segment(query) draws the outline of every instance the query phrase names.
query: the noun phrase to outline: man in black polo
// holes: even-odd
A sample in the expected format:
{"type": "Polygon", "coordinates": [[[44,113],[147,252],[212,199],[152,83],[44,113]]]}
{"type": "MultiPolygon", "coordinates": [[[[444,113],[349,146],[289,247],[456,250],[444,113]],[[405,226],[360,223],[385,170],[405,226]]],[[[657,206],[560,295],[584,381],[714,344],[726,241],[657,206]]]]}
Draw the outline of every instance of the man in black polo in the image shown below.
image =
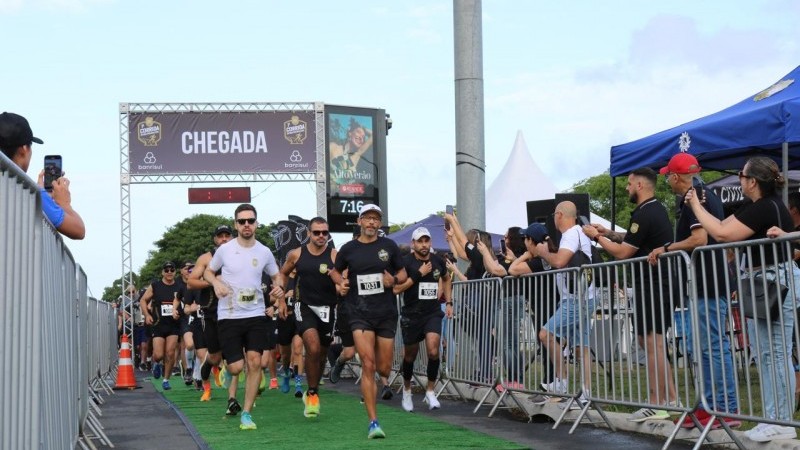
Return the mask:
{"type": "Polygon", "coordinates": [[[361,228],[361,236],[343,245],[337,256],[331,276],[338,287],[339,292],[346,296],[344,302],[347,308],[356,348],[362,363],[361,388],[369,420],[368,438],[384,438],[385,434],[378,423],[376,409],[376,389],[375,376],[376,368],[381,376],[388,376],[391,369],[392,357],[398,315],[396,301],[391,288],[396,284],[405,282],[407,277],[397,244],[387,238],[378,236],[383,214],[378,205],[368,204],[361,208],[358,222],[361,228]],[[348,269],[348,277],[345,281],[340,274],[348,269]]]}
{"type": "Polygon", "coordinates": [[[295,303],[294,307],[297,332],[302,337],[306,355],[305,366],[307,377],[308,389],[303,396],[305,417],[317,417],[320,408],[318,389],[325,355],[333,339],[334,318],[337,299],[336,287],[327,272],[333,269],[337,251],[328,245],[329,230],[327,221],[321,217],[315,217],[309,221],[308,235],[309,240],[306,245],[290,251],[281,271],[286,278],[296,269],[295,303]]]}
{"type": "MultiPolygon", "coordinates": [[[[670,364],[666,356],[664,334],[672,322],[672,311],[670,303],[670,280],[665,278],[669,272],[665,267],[659,274],[658,267],[649,269],[645,263],[634,266],[636,333],[641,347],[646,348],[649,402],[675,407],[679,404],[670,364]]],[[[657,174],[652,169],[642,168],[634,171],[629,175],[626,189],[631,202],[638,206],[632,211],[627,233],[623,234],[609,230],[598,224],[587,225],[582,228],[586,235],[597,242],[616,259],[624,259],[647,256],[656,248],[669,247],[673,238],[672,227],[665,207],[655,197],[657,174]]],[[[663,409],[640,408],[628,420],[634,422],[669,418],[669,413],[663,409]]],[[[665,260],[657,264],[667,264],[665,260]]]]}
{"type": "Polygon", "coordinates": [[[412,232],[412,252],[404,257],[403,261],[408,278],[405,282],[395,285],[392,291],[396,294],[403,293],[403,304],[400,323],[404,347],[402,371],[404,382],[402,401],[402,408],[409,412],[413,411],[411,384],[413,373],[413,366],[419,350],[419,343],[424,341],[428,355],[426,400],[430,409],[438,409],[440,405],[434,391],[440,365],[439,354],[442,326],[442,319],[445,314],[439,304],[440,292],[444,296],[446,304],[446,315],[452,318],[453,308],[451,297],[451,280],[443,259],[431,252],[431,236],[426,227],[419,227],[412,232]]]}
{"type": "Polygon", "coordinates": [[[162,384],[164,390],[171,389],[169,381],[174,366],[180,328],[178,311],[173,307],[174,302],[184,285],[175,278],[176,269],[174,263],[167,261],[162,268],[162,278],[153,282],[147,289],[140,300],[140,306],[145,315],[145,323],[152,326],[153,354],[153,376],[157,379],[161,377],[163,371],[164,378],[162,384]],[[162,359],[164,361],[163,368],[161,363],[162,359]]]}

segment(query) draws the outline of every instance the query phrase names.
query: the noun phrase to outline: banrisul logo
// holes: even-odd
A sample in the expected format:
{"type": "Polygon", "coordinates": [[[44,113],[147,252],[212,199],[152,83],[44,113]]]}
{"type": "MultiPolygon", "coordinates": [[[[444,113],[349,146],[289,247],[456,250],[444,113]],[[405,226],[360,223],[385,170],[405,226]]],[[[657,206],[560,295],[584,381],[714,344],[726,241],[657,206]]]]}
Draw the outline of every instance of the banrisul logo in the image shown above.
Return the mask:
{"type": "Polygon", "coordinates": [[[137,138],[145,147],[153,147],[157,146],[161,139],[161,131],[162,129],[161,124],[152,117],[146,117],[145,120],[137,125],[137,138]]]}

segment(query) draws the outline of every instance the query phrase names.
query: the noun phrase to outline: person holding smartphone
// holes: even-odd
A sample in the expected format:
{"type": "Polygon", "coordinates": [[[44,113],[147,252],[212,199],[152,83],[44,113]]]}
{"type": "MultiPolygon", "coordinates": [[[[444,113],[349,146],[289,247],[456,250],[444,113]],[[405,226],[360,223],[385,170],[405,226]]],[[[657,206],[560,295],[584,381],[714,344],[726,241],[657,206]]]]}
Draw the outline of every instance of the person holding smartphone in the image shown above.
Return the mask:
{"type": "MultiPolygon", "coordinates": [[[[75,240],[82,240],[85,236],[85,226],[81,216],[71,207],[71,194],[69,190],[69,180],[63,176],[60,176],[52,182],[52,192],[47,192],[44,188],[44,170],[38,175],[38,183],[42,200],[42,208],[46,217],[61,234],[75,240]]],[[[7,157],[25,172],[28,170],[32,156],[32,143],[43,144],[42,140],[34,136],[27,120],[22,116],[4,111],[0,116],[0,149],[3,153],[7,157]]]]}

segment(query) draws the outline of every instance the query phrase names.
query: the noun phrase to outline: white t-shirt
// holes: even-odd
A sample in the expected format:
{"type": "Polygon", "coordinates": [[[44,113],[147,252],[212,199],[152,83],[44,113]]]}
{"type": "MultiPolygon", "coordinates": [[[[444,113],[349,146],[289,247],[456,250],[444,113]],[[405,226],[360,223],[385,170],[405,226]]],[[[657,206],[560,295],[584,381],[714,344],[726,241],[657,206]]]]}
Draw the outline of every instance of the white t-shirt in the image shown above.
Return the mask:
{"type": "MultiPolygon", "coordinates": [[[[591,262],[591,239],[585,234],[580,226],[577,224],[567,230],[562,234],[559,246],[559,250],[563,248],[569,250],[574,254],[578,251],[582,251],[587,257],[589,262],[591,262]]],[[[565,276],[559,276],[558,285],[563,295],[569,295],[569,291],[567,285],[565,276]]],[[[594,297],[593,289],[589,288],[587,293],[589,297],[594,297]]]]}
{"type": "Polygon", "coordinates": [[[219,299],[217,312],[218,320],[247,318],[265,315],[265,303],[262,290],[261,273],[265,273],[271,277],[277,274],[279,270],[272,252],[265,246],[257,241],[252,247],[246,248],[241,246],[235,238],[218,248],[208,266],[213,272],[222,269],[221,275],[222,280],[232,292],[227,296],[219,299]]]}

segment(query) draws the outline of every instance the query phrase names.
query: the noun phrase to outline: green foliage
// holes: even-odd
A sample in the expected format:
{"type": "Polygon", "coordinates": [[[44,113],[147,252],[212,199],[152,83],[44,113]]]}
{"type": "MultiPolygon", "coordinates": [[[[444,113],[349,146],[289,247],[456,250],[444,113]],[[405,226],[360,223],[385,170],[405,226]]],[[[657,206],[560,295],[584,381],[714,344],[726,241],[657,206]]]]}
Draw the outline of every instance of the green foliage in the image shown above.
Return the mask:
{"type": "MultiPolygon", "coordinates": [[[[105,288],[102,295],[101,300],[108,302],[115,302],[122,293],[122,282],[123,278],[122,277],[115,280],[114,281],[111,286],[105,288]]],[[[130,272],[124,277],[132,276],[133,282],[137,289],[141,287],[138,282],[139,276],[134,272],[130,272]]]]}

